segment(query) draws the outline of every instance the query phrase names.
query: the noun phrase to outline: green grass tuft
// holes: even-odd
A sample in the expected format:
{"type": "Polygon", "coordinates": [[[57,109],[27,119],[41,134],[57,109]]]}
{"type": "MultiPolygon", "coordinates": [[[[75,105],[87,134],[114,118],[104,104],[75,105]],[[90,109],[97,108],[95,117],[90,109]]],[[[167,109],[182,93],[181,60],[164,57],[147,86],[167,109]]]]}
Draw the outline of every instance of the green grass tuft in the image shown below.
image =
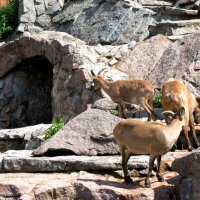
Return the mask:
{"type": "Polygon", "coordinates": [[[62,128],[63,128],[64,124],[64,121],[62,119],[56,120],[54,119],[52,123],[52,126],[47,129],[47,132],[44,138],[46,140],[50,138],[54,135],[62,128]]]}

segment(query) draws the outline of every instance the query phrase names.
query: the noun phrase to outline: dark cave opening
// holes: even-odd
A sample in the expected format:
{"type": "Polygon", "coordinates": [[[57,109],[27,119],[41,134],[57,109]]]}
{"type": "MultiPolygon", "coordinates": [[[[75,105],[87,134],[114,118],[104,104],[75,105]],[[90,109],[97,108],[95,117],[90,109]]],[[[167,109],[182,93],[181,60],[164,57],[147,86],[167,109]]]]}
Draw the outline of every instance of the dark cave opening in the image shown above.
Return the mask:
{"type": "Polygon", "coordinates": [[[51,96],[53,84],[53,67],[45,58],[41,57],[36,57],[24,60],[20,63],[11,71],[10,75],[13,83],[12,88],[12,100],[13,104],[11,104],[11,109],[10,124],[8,128],[15,128],[44,123],[44,124],[51,123],[52,119],[52,96],[51,96]]]}

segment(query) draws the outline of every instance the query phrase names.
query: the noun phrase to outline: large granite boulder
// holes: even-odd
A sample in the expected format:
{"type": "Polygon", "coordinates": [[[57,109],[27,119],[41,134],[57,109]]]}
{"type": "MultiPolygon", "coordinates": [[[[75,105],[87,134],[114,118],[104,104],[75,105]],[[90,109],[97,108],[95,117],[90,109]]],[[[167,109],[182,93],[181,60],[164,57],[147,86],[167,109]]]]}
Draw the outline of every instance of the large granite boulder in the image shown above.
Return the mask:
{"type": "MultiPolygon", "coordinates": [[[[137,44],[134,48],[129,50],[122,58],[120,62],[118,62],[115,66],[115,68],[120,70],[128,74],[130,78],[137,79],[148,79],[150,74],[151,74],[159,60],[162,59],[163,54],[172,42],[166,37],[162,35],[158,35],[156,36],[137,44]]],[[[157,73],[156,76],[158,75],[157,73]]]]}
{"type": "Polygon", "coordinates": [[[178,185],[180,193],[180,200],[189,200],[187,199],[194,200],[199,200],[200,194],[199,188],[200,182],[200,172],[199,174],[200,168],[200,148],[199,148],[194,151],[190,153],[189,154],[176,159],[172,162],[172,170],[173,170],[179,173],[182,178],[178,185]]]}
{"type": "Polygon", "coordinates": [[[173,43],[166,49],[158,63],[155,66],[151,73],[148,77],[154,84],[158,85],[162,85],[168,78],[173,77],[175,78],[184,80],[188,85],[191,91],[196,94],[200,94],[199,92],[200,90],[200,81],[198,77],[199,77],[200,73],[200,48],[199,44],[200,40],[200,34],[193,34],[195,35],[186,36],[178,40],[174,43],[173,43]]]}
{"type": "Polygon", "coordinates": [[[63,0],[57,1],[43,0],[34,2],[34,1],[24,0],[26,1],[20,2],[20,24],[17,31],[27,35],[40,32],[44,30],[54,30],[66,32],[78,38],[83,40],[89,44],[122,44],[127,43],[133,40],[138,41],[144,40],[149,34],[148,28],[153,19],[152,16],[153,12],[147,9],[143,9],[138,3],[129,3],[122,1],[118,1],[114,0],[110,1],[92,0],[63,2],[63,0]]]}
{"type": "Polygon", "coordinates": [[[56,155],[63,154],[91,155],[95,155],[116,154],[118,153],[118,148],[114,140],[112,133],[114,127],[121,119],[115,116],[114,116],[107,112],[101,110],[95,109],[89,109],[76,117],[70,121],[56,134],[51,138],[43,143],[40,147],[33,151],[33,155],[38,156],[46,155],[56,153],[56,155]]]}
{"type": "Polygon", "coordinates": [[[181,35],[190,34],[198,31],[200,27],[200,20],[198,19],[199,1],[189,0],[180,0],[176,2],[181,6],[173,7],[173,1],[163,0],[148,0],[136,1],[128,0],[124,1],[112,0],[86,0],[82,1],[78,0],[74,1],[54,0],[41,0],[37,1],[29,0],[19,1],[19,25],[17,29],[17,34],[13,35],[17,36],[22,34],[27,36],[46,30],[53,30],[66,32],[78,38],[83,40],[88,44],[121,44],[128,43],[132,41],[142,41],[149,37],[159,34],[175,37],[181,35]],[[188,1],[192,4],[188,8],[188,1]],[[184,9],[181,7],[185,2],[184,9]]]}
{"type": "Polygon", "coordinates": [[[172,164],[172,170],[176,171],[177,172],[182,176],[184,177],[188,176],[192,176],[196,175],[199,176],[200,166],[200,148],[198,148],[198,149],[179,158],[175,159],[172,164]]]}
{"type": "Polygon", "coordinates": [[[152,16],[153,12],[149,10],[145,9],[138,9],[134,11],[130,10],[131,4],[130,6],[126,5],[124,1],[104,1],[96,0],[94,1],[90,0],[86,0],[83,2],[79,1],[75,3],[68,4],[58,15],[54,17],[52,21],[55,28],[60,31],[65,31],[72,35],[77,37],[89,44],[122,44],[127,43],[133,40],[138,41],[143,41],[149,34],[148,27],[151,23],[153,19],[152,16]]]}
{"type": "Polygon", "coordinates": [[[149,39],[137,45],[126,54],[120,62],[115,65],[115,69],[116,68],[126,73],[131,77],[137,79],[147,79],[151,81],[156,87],[160,88],[166,80],[172,77],[186,81],[185,82],[193,94],[200,95],[200,81],[198,77],[200,76],[200,44],[199,46],[200,38],[200,34],[190,34],[192,35],[185,36],[178,40],[173,42],[169,40],[165,37],[161,35],[156,36],[149,39]]]}

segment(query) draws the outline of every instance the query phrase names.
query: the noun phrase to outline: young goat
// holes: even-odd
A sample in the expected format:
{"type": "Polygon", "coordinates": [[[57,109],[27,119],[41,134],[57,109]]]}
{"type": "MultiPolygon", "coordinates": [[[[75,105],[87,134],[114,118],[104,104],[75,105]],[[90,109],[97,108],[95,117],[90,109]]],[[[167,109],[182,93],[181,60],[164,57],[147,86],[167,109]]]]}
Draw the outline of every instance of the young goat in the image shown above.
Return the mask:
{"type": "Polygon", "coordinates": [[[148,115],[148,121],[151,121],[152,118],[155,122],[155,115],[153,111],[153,110],[149,104],[150,102],[152,105],[155,90],[153,85],[147,80],[119,80],[112,82],[105,80],[102,73],[105,69],[101,69],[96,77],[92,70],[91,72],[93,76],[94,88],[95,90],[102,89],[108,94],[115,103],[118,103],[118,107],[120,116],[121,117],[127,118],[126,111],[125,103],[137,104],[147,111],[148,115]]]}
{"type": "MultiPolygon", "coordinates": [[[[198,97],[195,98],[190,92],[186,85],[181,81],[173,78],[172,78],[167,81],[164,84],[162,88],[162,106],[164,111],[166,110],[170,110],[174,112],[178,112],[179,107],[184,107],[185,109],[185,124],[186,124],[183,130],[185,138],[187,143],[188,149],[190,151],[193,149],[188,136],[189,126],[192,133],[193,138],[197,146],[199,146],[199,142],[196,136],[196,134],[194,128],[194,118],[193,114],[195,110],[198,111],[198,106],[200,109],[200,98],[198,97]]],[[[169,116],[164,118],[167,124],[169,124],[171,120],[169,116]]]]}
{"type": "Polygon", "coordinates": [[[167,153],[172,147],[178,138],[182,128],[185,124],[184,119],[185,110],[182,106],[176,114],[171,111],[165,111],[165,114],[173,114],[173,118],[171,124],[169,125],[153,122],[144,122],[137,120],[131,119],[127,119],[123,120],[116,125],[113,131],[114,136],[117,143],[119,147],[120,152],[122,156],[122,166],[124,174],[124,179],[126,183],[132,182],[132,180],[128,174],[128,170],[127,163],[132,153],[137,154],[150,154],[149,164],[149,168],[147,176],[145,180],[145,187],[151,187],[150,176],[154,163],[154,162],[157,157],[157,173],[156,175],[159,181],[164,181],[163,177],[160,173],[160,168],[161,156],[167,153]]]}

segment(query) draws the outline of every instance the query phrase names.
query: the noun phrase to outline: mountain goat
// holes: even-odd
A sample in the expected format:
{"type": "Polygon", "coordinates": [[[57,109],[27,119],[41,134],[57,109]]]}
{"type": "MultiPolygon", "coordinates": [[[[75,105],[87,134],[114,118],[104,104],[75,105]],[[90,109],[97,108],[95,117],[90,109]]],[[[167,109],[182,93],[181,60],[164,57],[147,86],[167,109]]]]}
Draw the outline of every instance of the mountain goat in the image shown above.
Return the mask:
{"type": "MultiPolygon", "coordinates": [[[[189,152],[193,149],[188,136],[189,126],[192,133],[193,138],[197,146],[199,147],[199,142],[196,136],[196,134],[194,128],[194,118],[193,114],[195,110],[195,109],[200,108],[200,98],[198,97],[195,98],[191,93],[187,87],[182,81],[172,78],[171,78],[165,82],[162,88],[162,106],[164,111],[166,110],[170,110],[174,112],[178,112],[179,107],[184,107],[185,109],[185,124],[186,124],[183,131],[185,136],[189,152]]],[[[169,117],[165,117],[166,123],[169,124],[171,120],[169,117]]]]}
{"type": "Polygon", "coordinates": [[[163,177],[160,173],[160,168],[161,156],[167,153],[172,147],[178,138],[182,128],[185,124],[184,115],[185,117],[185,110],[182,106],[176,114],[171,111],[165,111],[165,115],[169,115],[173,118],[170,125],[166,125],[161,123],[151,122],[143,122],[138,120],[132,119],[127,119],[123,120],[116,125],[113,131],[114,137],[119,148],[120,152],[122,156],[122,166],[124,174],[124,179],[126,183],[133,181],[128,174],[127,163],[132,153],[137,154],[150,154],[149,164],[149,168],[147,176],[145,180],[145,186],[150,188],[151,183],[149,178],[156,158],[158,163],[157,166],[157,173],[156,175],[159,181],[164,181],[163,177]]]}
{"type": "Polygon", "coordinates": [[[96,77],[93,71],[91,71],[91,72],[93,76],[94,88],[95,90],[102,89],[110,96],[112,100],[118,104],[119,112],[120,116],[126,118],[127,118],[126,111],[125,103],[137,104],[147,111],[148,115],[148,121],[151,121],[152,118],[155,122],[155,115],[153,109],[153,108],[148,104],[153,102],[154,92],[155,94],[155,89],[153,85],[147,80],[119,80],[112,82],[110,82],[103,77],[103,71],[106,69],[101,69],[96,77]]]}

